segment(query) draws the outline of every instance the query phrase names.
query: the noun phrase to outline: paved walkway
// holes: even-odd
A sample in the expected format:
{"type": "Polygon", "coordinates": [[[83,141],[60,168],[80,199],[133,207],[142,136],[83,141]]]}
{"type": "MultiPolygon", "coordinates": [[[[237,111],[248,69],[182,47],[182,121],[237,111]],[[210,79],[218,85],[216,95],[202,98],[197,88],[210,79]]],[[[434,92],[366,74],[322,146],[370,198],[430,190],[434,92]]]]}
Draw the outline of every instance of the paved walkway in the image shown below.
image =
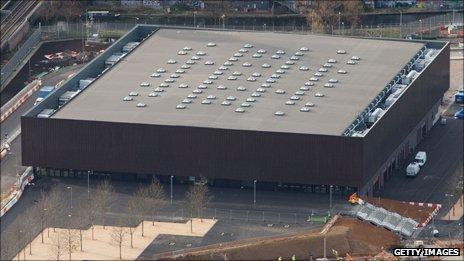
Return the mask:
{"type": "MultiPolygon", "coordinates": [[[[42,243],[40,233],[32,242],[32,254],[30,254],[29,246],[27,246],[19,252],[20,259],[25,260],[58,260],[69,260],[68,239],[71,238],[71,245],[73,250],[71,256],[71,260],[115,260],[119,259],[119,246],[116,237],[122,230],[123,236],[121,252],[123,260],[135,260],[151,243],[157,236],[161,234],[202,237],[215,225],[216,220],[206,219],[201,220],[197,219],[193,219],[192,228],[192,233],[190,222],[183,223],[155,222],[154,225],[148,221],[144,221],[144,237],[141,236],[141,230],[142,222],[137,226],[133,235],[133,248],[130,244],[130,240],[129,227],[121,227],[107,226],[104,230],[102,226],[95,226],[94,229],[95,240],[91,239],[92,229],[84,230],[82,243],[84,251],[80,251],[79,230],[72,229],[70,230],[56,228],[55,232],[50,228],[50,237],[47,236],[47,229],[44,230],[44,243],[42,243]]],[[[12,260],[19,260],[17,254],[12,260]]]]}

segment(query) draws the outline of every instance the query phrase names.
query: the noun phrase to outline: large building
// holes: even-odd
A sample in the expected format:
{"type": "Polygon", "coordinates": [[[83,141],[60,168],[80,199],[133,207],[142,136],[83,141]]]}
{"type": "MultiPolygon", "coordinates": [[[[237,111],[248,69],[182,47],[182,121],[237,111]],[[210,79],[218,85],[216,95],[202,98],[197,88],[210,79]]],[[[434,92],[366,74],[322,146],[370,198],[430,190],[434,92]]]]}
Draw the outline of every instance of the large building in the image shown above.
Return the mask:
{"type": "Polygon", "coordinates": [[[294,186],[320,190],[332,185],[341,190],[356,190],[363,194],[370,194],[384,183],[394,168],[411,154],[416,146],[439,117],[438,110],[444,93],[449,87],[449,44],[442,42],[350,38],[315,35],[255,32],[200,30],[139,25],[129,32],[38,105],[22,117],[22,159],[24,165],[34,166],[37,174],[56,175],[85,175],[89,172],[131,177],[154,175],[164,178],[174,176],[176,180],[187,181],[203,175],[214,185],[248,185],[256,182],[263,186],[294,186]]]}

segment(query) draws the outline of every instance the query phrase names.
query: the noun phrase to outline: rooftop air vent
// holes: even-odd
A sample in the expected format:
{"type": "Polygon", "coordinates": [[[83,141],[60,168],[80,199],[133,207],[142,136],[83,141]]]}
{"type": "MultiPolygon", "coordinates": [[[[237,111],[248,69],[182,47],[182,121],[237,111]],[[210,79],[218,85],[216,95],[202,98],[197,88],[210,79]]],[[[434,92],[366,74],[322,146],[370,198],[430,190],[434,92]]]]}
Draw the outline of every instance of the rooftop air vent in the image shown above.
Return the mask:
{"type": "Polygon", "coordinates": [[[346,62],[346,64],[351,65],[355,65],[357,62],[354,60],[350,60],[346,62]]]}
{"type": "Polygon", "coordinates": [[[300,50],[300,51],[305,52],[309,51],[309,48],[305,47],[301,47],[300,50]]]}
{"type": "Polygon", "coordinates": [[[217,98],[216,97],[215,95],[208,95],[207,98],[208,99],[212,100],[217,98]]]}
{"type": "Polygon", "coordinates": [[[225,66],[231,66],[234,64],[231,62],[227,61],[222,65],[225,66]]]}
{"type": "Polygon", "coordinates": [[[181,55],[185,55],[189,53],[185,51],[184,51],[180,51],[176,54],[181,55]]]}
{"type": "Polygon", "coordinates": [[[166,62],[169,64],[173,64],[177,63],[175,60],[171,59],[166,62]]]}
{"type": "Polygon", "coordinates": [[[215,47],[217,44],[213,42],[209,42],[208,44],[207,42],[207,47],[215,47]]]}
{"type": "Polygon", "coordinates": [[[246,91],[246,88],[243,86],[238,86],[237,89],[237,91],[246,91]]]}
{"type": "Polygon", "coordinates": [[[316,92],[315,95],[315,97],[324,97],[324,94],[319,92],[316,92]]]}
{"type": "Polygon", "coordinates": [[[235,109],[235,112],[240,113],[244,113],[245,111],[246,110],[242,108],[239,108],[235,109]]]}
{"type": "Polygon", "coordinates": [[[290,60],[295,61],[300,59],[296,56],[292,56],[291,55],[290,60]]]}
{"type": "Polygon", "coordinates": [[[254,102],[257,100],[254,98],[250,97],[246,99],[246,102],[254,102]]]}
{"type": "Polygon", "coordinates": [[[322,73],[318,72],[317,72],[313,75],[317,77],[321,77],[324,75],[322,73]]]}
{"type": "Polygon", "coordinates": [[[241,50],[240,48],[238,52],[242,53],[246,53],[249,51],[247,49],[241,48],[241,50]]]}
{"type": "Polygon", "coordinates": [[[148,97],[157,97],[158,95],[158,93],[154,92],[150,92],[148,95],[148,97]]]}
{"type": "Polygon", "coordinates": [[[172,83],[176,81],[174,79],[168,78],[169,79],[165,79],[164,82],[167,83],[172,83]]]}
{"type": "MultiPolygon", "coordinates": [[[[305,82],[304,85],[307,86],[312,86],[315,84],[312,82],[305,82]]],[[[317,78],[315,78],[316,80],[317,82],[317,78]]]]}
{"type": "Polygon", "coordinates": [[[249,103],[245,102],[243,103],[239,106],[244,107],[247,108],[245,107],[249,107],[252,105],[249,103]]]}
{"type": "Polygon", "coordinates": [[[276,54],[280,55],[284,55],[285,53],[286,52],[282,50],[278,50],[277,49],[276,54]]]}
{"type": "Polygon", "coordinates": [[[275,71],[277,72],[275,73],[280,74],[285,74],[285,71],[281,69],[279,69],[275,71]]]}
{"type": "Polygon", "coordinates": [[[218,77],[217,75],[211,75],[207,78],[211,80],[215,80],[219,78],[218,77]]]}
{"type": "Polygon", "coordinates": [[[235,101],[236,99],[237,98],[233,96],[229,96],[225,99],[229,101],[235,101]]]}
{"type": "Polygon", "coordinates": [[[290,99],[291,100],[298,100],[301,98],[299,96],[293,95],[295,96],[291,96],[290,99]]]}
{"type": "Polygon", "coordinates": [[[231,74],[233,75],[236,76],[240,76],[243,74],[241,72],[235,71],[231,74]]]}
{"type": "Polygon", "coordinates": [[[189,60],[185,62],[187,63],[186,64],[192,65],[196,63],[194,60],[189,60]]]}
{"type": "MultiPolygon", "coordinates": [[[[229,62],[233,62],[238,61],[238,58],[234,57],[230,57],[228,60],[229,62]]],[[[233,64],[231,63],[230,63],[231,65],[233,64]]]]}
{"type": "Polygon", "coordinates": [[[214,65],[214,62],[212,61],[207,61],[206,60],[205,65],[214,65]]]}
{"type": "Polygon", "coordinates": [[[299,90],[304,91],[308,91],[311,89],[309,87],[305,86],[301,86],[299,89],[299,90]]]}
{"type": "Polygon", "coordinates": [[[313,81],[318,81],[318,78],[314,77],[312,77],[308,80],[313,81]]]}
{"type": "Polygon", "coordinates": [[[138,102],[140,103],[137,103],[136,107],[146,107],[146,104],[142,102],[138,102]]]}
{"type": "Polygon", "coordinates": [[[262,67],[265,68],[269,68],[272,66],[270,64],[266,63],[262,64],[262,67]]]}
{"type": "Polygon", "coordinates": [[[179,88],[188,88],[188,85],[184,83],[183,83],[179,85],[179,88]]]}
{"type": "Polygon", "coordinates": [[[347,74],[347,71],[342,69],[341,69],[336,72],[339,74],[347,74]]]}
{"type": "Polygon", "coordinates": [[[256,77],[261,77],[261,74],[257,72],[254,72],[254,74],[253,72],[251,76],[256,77]]]}
{"type": "Polygon", "coordinates": [[[280,56],[276,54],[275,54],[271,56],[271,59],[280,59],[280,56]]]}
{"type": "Polygon", "coordinates": [[[205,99],[201,102],[201,104],[208,105],[212,103],[211,100],[205,99]]]}
{"type": "Polygon", "coordinates": [[[290,60],[289,60],[284,63],[287,65],[294,65],[294,61],[290,60]]]}
{"type": "Polygon", "coordinates": [[[170,78],[178,78],[181,76],[177,74],[172,74],[171,73],[170,78]]]}
{"type": "Polygon", "coordinates": [[[334,63],[338,62],[334,59],[328,59],[328,61],[326,62],[330,63],[334,63]]]}
{"type": "Polygon", "coordinates": [[[223,73],[224,72],[218,70],[213,73],[215,75],[222,75],[223,73]]]}
{"type": "Polygon", "coordinates": [[[253,48],[254,46],[252,44],[248,43],[243,46],[245,48],[253,48]]]}
{"type": "Polygon", "coordinates": [[[237,57],[243,57],[243,54],[241,53],[236,53],[232,56],[237,57]]]}
{"type": "Polygon", "coordinates": [[[319,67],[318,72],[328,72],[328,69],[326,68],[322,68],[324,67],[320,68],[319,67]]]}
{"type": "Polygon", "coordinates": [[[277,89],[275,92],[277,94],[285,94],[285,90],[281,89],[277,89]]]}
{"type": "Polygon", "coordinates": [[[151,84],[147,82],[144,82],[140,83],[140,86],[143,87],[149,87],[150,85],[151,84]]]}
{"type": "Polygon", "coordinates": [[[352,55],[351,60],[359,61],[361,59],[357,56],[353,56],[352,55]]]}
{"type": "Polygon", "coordinates": [[[228,68],[224,66],[222,66],[217,69],[223,71],[225,70],[228,70],[228,68]]]}
{"type": "Polygon", "coordinates": [[[250,95],[253,97],[259,97],[262,95],[260,93],[256,92],[255,92],[250,95]]]}
{"type": "Polygon", "coordinates": [[[279,68],[286,70],[288,70],[290,67],[287,65],[283,65],[279,68]]]}
{"type": "Polygon", "coordinates": [[[196,61],[201,59],[201,58],[197,56],[193,56],[189,59],[194,60],[196,61]]]}
{"type": "Polygon", "coordinates": [[[180,104],[176,106],[176,109],[184,109],[187,107],[185,105],[181,104],[180,104]]]}
{"type": "Polygon", "coordinates": [[[261,93],[267,92],[266,91],[266,89],[262,88],[259,88],[255,91],[261,93]]]}
{"type": "Polygon", "coordinates": [[[185,70],[181,69],[177,69],[175,72],[178,74],[182,74],[185,73],[185,70]]]}
{"type": "Polygon", "coordinates": [[[330,81],[328,82],[332,83],[336,83],[339,81],[336,79],[332,78],[328,80],[330,81]]]}
{"type": "Polygon", "coordinates": [[[244,67],[250,67],[253,65],[250,63],[246,62],[241,65],[244,67]]]}
{"type": "Polygon", "coordinates": [[[192,67],[189,65],[185,64],[180,67],[183,69],[189,69],[192,67]]]}
{"type": "Polygon", "coordinates": [[[305,106],[303,107],[301,107],[300,110],[302,112],[309,112],[310,110],[310,108],[305,106]]]}
{"type": "Polygon", "coordinates": [[[123,99],[123,101],[132,101],[133,99],[133,98],[129,96],[125,96],[123,99]]]}
{"type": "Polygon", "coordinates": [[[201,94],[203,91],[199,89],[196,89],[192,92],[195,94],[201,94]]]}
{"type": "Polygon", "coordinates": [[[256,53],[251,56],[254,58],[260,58],[263,56],[261,54],[257,53],[256,53]]]}
{"type": "Polygon", "coordinates": [[[228,101],[224,101],[220,104],[224,106],[230,106],[231,104],[232,103],[228,101]]]}
{"type": "Polygon", "coordinates": [[[301,71],[307,71],[310,69],[306,66],[302,66],[298,69],[301,71]]]}
{"type": "Polygon", "coordinates": [[[158,78],[162,75],[158,73],[154,73],[150,75],[151,77],[158,78]]]}
{"type": "Polygon", "coordinates": [[[285,102],[285,105],[295,105],[295,102],[291,100],[289,100],[285,102]]]}
{"type": "Polygon", "coordinates": [[[200,84],[198,87],[198,89],[207,89],[207,85],[203,84],[200,84]]]}
{"type": "Polygon", "coordinates": [[[332,64],[328,63],[326,63],[322,66],[325,68],[331,68],[332,66],[332,64]]]}
{"type": "Polygon", "coordinates": [[[296,56],[301,56],[305,55],[301,52],[299,51],[294,54],[296,56]]]}
{"type": "Polygon", "coordinates": [[[164,73],[167,71],[163,68],[159,68],[158,70],[157,68],[157,73],[164,73]]]}
{"type": "Polygon", "coordinates": [[[214,82],[210,80],[204,80],[203,83],[206,84],[211,84],[214,82]]]}
{"type": "Polygon", "coordinates": [[[265,54],[266,52],[266,50],[262,49],[260,49],[256,52],[260,54],[265,54]]]}
{"type": "Polygon", "coordinates": [[[202,51],[198,51],[196,54],[196,55],[201,56],[207,55],[206,54],[206,52],[202,51]]]}
{"type": "Polygon", "coordinates": [[[340,49],[341,50],[337,50],[337,54],[346,54],[346,50],[340,49]]]}
{"type": "Polygon", "coordinates": [[[129,95],[130,96],[138,96],[139,95],[138,92],[132,91],[134,92],[130,92],[129,95]]]}
{"type": "Polygon", "coordinates": [[[257,79],[253,77],[249,77],[248,79],[247,77],[247,81],[254,82],[257,80],[257,79]]]}
{"type": "Polygon", "coordinates": [[[275,83],[276,81],[276,80],[272,78],[269,78],[265,81],[268,83],[275,83]]]}
{"type": "Polygon", "coordinates": [[[182,50],[185,51],[190,51],[193,49],[191,47],[187,46],[185,46],[185,48],[184,46],[182,50]]]}
{"type": "Polygon", "coordinates": [[[184,104],[190,104],[192,101],[193,100],[187,99],[183,99],[182,102],[184,104]]]}
{"type": "Polygon", "coordinates": [[[219,90],[226,90],[227,88],[227,87],[223,85],[220,85],[216,88],[219,90]]]}
{"type": "Polygon", "coordinates": [[[329,88],[333,88],[334,86],[334,85],[330,83],[326,83],[325,82],[324,87],[329,88]]]}
{"type": "Polygon", "coordinates": [[[265,88],[269,88],[272,86],[268,83],[264,83],[260,85],[262,86],[261,87],[265,88]]]}
{"type": "Polygon", "coordinates": [[[307,107],[314,107],[315,105],[315,104],[311,102],[308,102],[304,105],[307,107]]]}
{"type": "Polygon", "coordinates": [[[304,91],[297,91],[296,90],[295,95],[297,95],[301,96],[305,94],[304,91]]]}
{"type": "Polygon", "coordinates": [[[154,89],[154,92],[164,92],[164,89],[158,87],[154,89]]]}
{"type": "Polygon", "coordinates": [[[197,97],[198,96],[194,94],[190,94],[186,97],[190,99],[196,99],[197,97]]]}
{"type": "Polygon", "coordinates": [[[280,111],[276,111],[274,114],[274,115],[279,116],[283,116],[286,114],[284,112],[280,111]]]}
{"type": "Polygon", "coordinates": [[[280,77],[280,75],[278,74],[273,74],[269,77],[276,79],[279,79],[280,77]]]}

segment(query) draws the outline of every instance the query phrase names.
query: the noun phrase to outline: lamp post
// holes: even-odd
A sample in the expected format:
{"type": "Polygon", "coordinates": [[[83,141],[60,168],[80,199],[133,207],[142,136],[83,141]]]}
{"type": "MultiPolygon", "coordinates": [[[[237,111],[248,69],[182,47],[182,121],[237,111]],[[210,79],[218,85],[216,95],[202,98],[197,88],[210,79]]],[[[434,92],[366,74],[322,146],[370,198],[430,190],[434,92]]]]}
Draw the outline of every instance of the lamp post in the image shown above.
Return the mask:
{"type": "Polygon", "coordinates": [[[256,185],[257,181],[256,178],[253,182],[254,190],[254,195],[253,193],[254,196],[253,201],[254,207],[256,204],[256,185]]]}
{"type": "Polygon", "coordinates": [[[193,27],[196,27],[196,13],[198,12],[194,11],[193,14],[193,27]]]}
{"type": "MultiPolygon", "coordinates": [[[[448,215],[448,220],[450,220],[451,210],[452,207],[454,211],[454,206],[451,206],[451,198],[455,195],[451,194],[445,194],[445,197],[449,198],[448,199],[448,204],[450,207],[450,211],[448,215]]],[[[454,216],[454,213],[453,214],[454,216]]]]}
{"type": "Polygon", "coordinates": [[[402,11],[400,11],[400,39],[402,39],[402,11]]]}
{"type": "Polygon", "coordinates": [[[330,185],[329,190],[329,212],[331,215],[332,207],[332,193],[333,185],[330,185]]]}
{"type": "Polygon", "coordinates": [[[338,34],[340,34],[341,28],[341,13],[339,10],[338,15],[338,34]]]}
{"type": "Polygon", "coordinates": [[[221,17],[222,19],[223,24],[222,27],[224,30],[225,28],[225,17],[226,17],[224,13],[221,17]]]}
{"type": "Polygon", "coordinates": [[[422,19],[419,20],[420,24],[420,39],[422,40],[423,39],[422,36],[422,19]]]}
{"type": "Polygon", "coordinates": [[[172,206],[173,200],[173,177],[175,177],[171,175],[170,178],[170,202],[172,206]]]}
{"type": "Polygon", "coordinates": [[[71,186],[67,186],[67,189],[71,190],[70,191],[70,215],[72,214],[73,202],[72,192],[72,188],[71,186]]]}
{"type": "Polygon", "coordinates": [[[91,170],[87,171],[87,188],[88,200],[90,200],[90,192],[89,183],[89,179],[91,171],[89,171],[91,170]]]}

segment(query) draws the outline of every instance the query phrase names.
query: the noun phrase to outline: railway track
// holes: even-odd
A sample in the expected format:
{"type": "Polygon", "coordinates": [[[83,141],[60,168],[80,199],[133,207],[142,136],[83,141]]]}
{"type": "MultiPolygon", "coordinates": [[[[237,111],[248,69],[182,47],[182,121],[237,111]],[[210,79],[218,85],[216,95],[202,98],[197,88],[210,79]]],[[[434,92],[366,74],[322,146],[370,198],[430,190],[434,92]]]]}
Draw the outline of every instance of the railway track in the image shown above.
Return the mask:
{"type": "Polygon", "coordinates": [[[1,38],[0,40],[2,45],[11,37],[27,17],[31,11],[35,8],[40,1],[36,0],[31,1],[27,0],[19,1],[18,4],[12,9],[10,14],[2,21],[0,29],[1,31],[1,38]]]}

